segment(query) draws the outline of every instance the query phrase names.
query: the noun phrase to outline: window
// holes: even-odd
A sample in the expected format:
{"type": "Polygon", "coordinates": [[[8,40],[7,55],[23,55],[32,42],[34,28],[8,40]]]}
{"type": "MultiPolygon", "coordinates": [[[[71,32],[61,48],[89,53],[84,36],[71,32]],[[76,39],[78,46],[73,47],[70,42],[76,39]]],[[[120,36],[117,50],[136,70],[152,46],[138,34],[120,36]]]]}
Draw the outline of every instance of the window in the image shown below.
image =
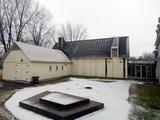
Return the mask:
{"type": "Polygon", "coordinates": [[[52,71],[52,66],[49,66],[49,71],[52,71]]]}
{"type": "Polygon", "coordinates": [[[128,77],[132,77],[132,66],[130,65],[128,65],[128,77]]]}
{"type": "Polygon", "coordinates": [[[147,68],[147,77],[150,78],[152,77],[152,69],[149,65],[147,68]]]}
{"type": "Polygon", "coordinates": [[[140,66],[136,66],[136,77],[141,77],[141,70],[140,66]]]}
{"type": "Polygon", "coordinates": [[[136,66],[134,65],[133,64],[131,69],[132,75],[132,77],[136,77],[135,70],[136,70],[136,66]]]}
{"type": "Polygon", "coordinates": [[[112,57],[118,57],[117,52],[117,48],[112,48],[112,57]]]}
{"type": "Polygon", "coordinates": [[[23,59],[21,59],[21,62],[23,62],[23,59]]]}
{"type": "Polygon", "coordinates": [[[58,70],[58,66],[56,66],[56,70],[58,70]]]}
{"type": "Polygon", "coordinates": [[[64,68],[64,66],[62,66],[62,71],[64,68]]]}
{"type": "Polygon", "coordinates": [[[142,66],[142,77],[145,78],[146,78],[146,66],[142,66]]]}

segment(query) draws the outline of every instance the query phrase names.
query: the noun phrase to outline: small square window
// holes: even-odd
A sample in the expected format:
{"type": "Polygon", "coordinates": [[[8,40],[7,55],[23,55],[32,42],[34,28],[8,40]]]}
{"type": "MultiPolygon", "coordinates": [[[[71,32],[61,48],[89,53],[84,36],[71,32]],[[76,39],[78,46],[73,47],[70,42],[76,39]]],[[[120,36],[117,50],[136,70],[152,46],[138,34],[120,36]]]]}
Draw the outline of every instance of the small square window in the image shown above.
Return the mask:
{"type": "Polygon", "coordinates": [[[58,66],[56,66],[56,70],[58,70],[58,66]]]}
{"type": "Polygon", "coordinates": [[[62,71],[64,68],[64,66],[62,66],[62,71]]]}
{"type": "Polygon", "coordinates": [[[118,52],[117,48],[112,48],[112,57],[118,57],[117,51],[118,52]]]}
{"type": "Polygon", "coordinates": [[[49,71],[52,71],[52,66],[49,66],[49,71]]]}

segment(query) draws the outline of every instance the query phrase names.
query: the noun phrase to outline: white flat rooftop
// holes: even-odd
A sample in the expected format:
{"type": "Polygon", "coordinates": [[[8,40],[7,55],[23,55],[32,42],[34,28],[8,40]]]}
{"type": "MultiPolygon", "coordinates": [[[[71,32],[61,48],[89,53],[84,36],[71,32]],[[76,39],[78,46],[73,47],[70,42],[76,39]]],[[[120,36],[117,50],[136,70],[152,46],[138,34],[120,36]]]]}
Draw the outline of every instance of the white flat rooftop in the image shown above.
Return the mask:
{"type": "Polygon", "coordinates": [[[63,105],[66,105],[74,103],[79,102],[81,99],[71,96],[59,93],[58,93],[54,92],[56,93],[51,93],[41,98],[43,100],[51,102],[56,103],[63,105]]]}

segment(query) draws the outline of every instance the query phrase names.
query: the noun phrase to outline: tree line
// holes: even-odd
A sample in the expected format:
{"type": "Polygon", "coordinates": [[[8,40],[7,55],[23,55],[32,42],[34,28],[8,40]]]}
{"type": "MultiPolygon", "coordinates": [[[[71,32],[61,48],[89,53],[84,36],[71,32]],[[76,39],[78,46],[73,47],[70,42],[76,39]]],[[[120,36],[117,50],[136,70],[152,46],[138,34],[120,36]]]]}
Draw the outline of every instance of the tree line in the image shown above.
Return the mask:
{"type": "Polygon", "coordinates": [[[79,24],[74,24],[69,22],[60,26],[60,29],[56,29],[56,25],[52,16],[49,12],[38,3],[33,0],[0,0],[0,44],[3,49],[6,53],[15,41],[18,41],[33,44],[40,46],[49,47],[49,46],[54,44],[55,42],[55,36],[59,36],[64,38],[66,40],[71,41],[75,40],[79,40],[87,38],[87,30],[83,25],[79,24]]]}

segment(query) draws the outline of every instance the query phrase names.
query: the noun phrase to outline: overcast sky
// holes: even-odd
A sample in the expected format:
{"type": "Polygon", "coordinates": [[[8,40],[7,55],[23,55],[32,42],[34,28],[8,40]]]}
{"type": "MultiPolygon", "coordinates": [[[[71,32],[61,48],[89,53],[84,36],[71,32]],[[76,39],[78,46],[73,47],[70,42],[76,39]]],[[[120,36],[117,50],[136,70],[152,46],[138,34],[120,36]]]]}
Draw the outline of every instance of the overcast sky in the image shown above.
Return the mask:
{"type": "Polygon", "coordinates": [[[89,38],[102,38],[106,37],[125,36],[129,36],[130,42],[130,50],[131,56],[137,56],[141,55],[145,52],[152,52],[154,49],[154,43],[156,38],[156,34],[155,32],[158,21],[158,17],[160,17],[160,0],[36,0],[38,1],[44,5],[54,16],[54,20],[56,20],[56,23],[60,25],[60,24],[68,22],[68,21],[76,23],[80,23],[87,27],[89,38]]]}

